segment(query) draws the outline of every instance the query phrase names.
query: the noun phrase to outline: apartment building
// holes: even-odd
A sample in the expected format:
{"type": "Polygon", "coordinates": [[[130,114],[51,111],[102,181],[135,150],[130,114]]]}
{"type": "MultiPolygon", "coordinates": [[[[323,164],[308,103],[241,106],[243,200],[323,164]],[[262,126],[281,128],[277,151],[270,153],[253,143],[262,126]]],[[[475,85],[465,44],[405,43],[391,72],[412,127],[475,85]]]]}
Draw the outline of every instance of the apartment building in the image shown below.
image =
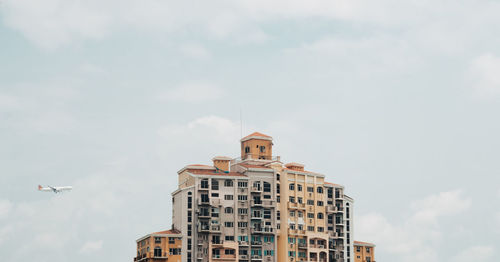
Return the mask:
{"type": "Polygon", "coordinates": [[[183,262],[228,261],[281,261],[298,261],[349,262],[353,261],[353,199],[344,194],[344,186],[325,181],[325,175],[306,170],[302,163],[281,163],[281,158],[272,154],[273,137],[256,132],[240,139],[241,153],[237,158],[220,156],[214,157],[212,165],[191,164],[178,171],[178,189],[172,193],[173,209],[172,229],[182,232],[181,258],[183,262]]]}
{"type": "Polygon", "coordinates": [[[375,258],[374,254],[375,250],[375,245],[371,243],[364,242],[358,241],[354,241],[354,247],[355,251],[354,252],[355,258],[354,262],[375,262],[375,258]]]}
{"type": "Polygon", "coordinates": [[[181,252],[182,235],[180,231],[174,230],[167,230],[165,231],[157,232],[149,234],[140,238],[136,240],[137,248],[137,255],[134,259],[134,261],[139,262],[163,262],[167,260],[167,258],[169,262],[181,262],[181,252]]]}

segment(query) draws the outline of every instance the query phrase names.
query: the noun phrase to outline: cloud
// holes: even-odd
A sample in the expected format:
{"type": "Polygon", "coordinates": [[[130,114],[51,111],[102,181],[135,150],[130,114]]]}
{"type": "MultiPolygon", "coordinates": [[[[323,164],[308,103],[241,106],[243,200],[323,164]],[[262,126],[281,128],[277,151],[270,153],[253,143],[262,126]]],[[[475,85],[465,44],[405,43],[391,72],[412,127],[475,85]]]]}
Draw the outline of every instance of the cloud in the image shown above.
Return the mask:
{"type": "Polygon", "coordinates": [[[500,94],[500,57],[496,56],[492,54],[484,54],[474,59],[470,67],[470,73],[473,79],[475,88],[483,95],[500,94]]]}
{"type": "Polygon", "coordinates": [[[159,100],[181,102],[196,103],[208,101],[212,100],[216,100],[223,97],[225,94],[224,90],[217,86],[212,84],[196,82],[192,82],[190,83],[186,83],[179,86],[165,91],[158,96],[159,100]]]}
{"type": "Polygon", "coordinates": [[[10,212],[12,207],[12,203],[8,200],[4,199],[0,199],[0,219],[4,218],[8,216],[10,212]]]}
{"type": "Polygon", "coordinates": [[[185,124],[168,125],[159,129],[159,135],[167,140],[173,138],[180,139],[185,138],[191,140],[191,143],[196,144],[203,141],[208,142],[222,142],[225,144],[230,144],[239,140],[240,132],[240,127],[238,123],[234,122],[229,119],[218,116],[210,115],[212,116],[207,116],[198,118],[185,124]]]}
{"type": "Polygon", "coordinates": [[[427,223],[436,224],[439,217],[447,215],[453,215],[462,212],[470,207],[471,203],[471,199],[462,199],[462,191],[458,190],[453,191],[445,192],[438,193],[440,194],[430,196],[422,200],[416,201],[413,205],[413,209],[415,213],[413,217],[414,221],[420,223],[427,223]]]}
{"type": "Polygon", "coordinates": [[[456,190],[432,195],[412,203],[412,211],[410,216],[404,221],[400,223],[394,224],[382,215],[377,213],[356,216],[356,233],[358,239],[375,242],[378,246],[380,253],[385,253],[399,261],[417,262],[424,261],[428,262],[439,261],[439,244],[442,238],[443,233],[439,225],[439,219],[446,216],[452,216],[463,212],[469,208],[471,203],[470,199],[464,197],[460,190],[456,190]]]}
{"type": "Polygon", "coordinates": [[[2,94],[0,94],[0,112],[4,112],[17,110],[21,108],[22,108],[20,99],[18,97],[10,95],[2,94]]]}
{"type": "Polygon", "coordinates": [[[463,262],[467,262],[471,261],[478,262],[484,262],[491,261],[492,258],[494,254],[494,248],[491,246],[474,246],[465,249],[452,258],[450,261],[463,262]]]}
{"type": "Polygon", "coordinates": [[[199,44],[189,43],[190,44],[185,44],[180,46],[180,51],[185,55],[192,58],[199,59],[203,60],[211,58],[211,54],[204,46],[199,44]]]}
{"type": "Polygon", "coordinates": [[[95,252],[101,250],[103,245],[103,240],[97,240],[95,241],[89,241],[84,244],[80,249],[79,252],[82,253],[86,254],[95,252]]]}
{"type": "MultiPolygon", "coordinates": [[[[192,3],[149,0],[141,1],[137,0],[123,1],[113,0],[101,1],[49,0],[42,3],[36,0],[4,0],[2,7],[2,13],[6,25],[21,32],[24,36],[40,46],[50,49],[88,39],[99,39],[118,31],[134,29],[150,32],[160,31],[168,33],[183,32],[195,30],[208,35],[232,40],[236,38],[250,36],[249,42],[261,42],[268,38],[259,28],[270,22],[294,19],[305,20],[313,18],[329,21],[347,21],[353,23],[365,23],[371,26],[380,26],[394,28],[413,26],[423,28],[423,24],[439,22],[441,10],[446,10],[455,23],[463,23],[461,16],[466,10],[476,10],[470,14],[478,13],[483,15],[477,17],[479,21],[494,17],[497,4],[488,2],[466,1],[451,8],[447,1],[406,1],[384,0],[375,2],[367,0],[324,0],[304,1],[294,0],[260,1],[242,0],[234,1],[220,0],[198,3],[194,9],[192,3]]],[[[468,23],[469,27],[477,25],[468,23]]]]}

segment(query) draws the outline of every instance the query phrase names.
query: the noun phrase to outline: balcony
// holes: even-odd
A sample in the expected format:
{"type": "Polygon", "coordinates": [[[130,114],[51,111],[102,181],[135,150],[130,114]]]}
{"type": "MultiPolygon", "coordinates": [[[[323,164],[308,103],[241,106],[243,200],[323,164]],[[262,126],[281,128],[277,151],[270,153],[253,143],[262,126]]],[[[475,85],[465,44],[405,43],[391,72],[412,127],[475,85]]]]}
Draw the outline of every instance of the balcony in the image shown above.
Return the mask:
{"type": "Polygon", "coordinates": [[[218,232],[222,231],[221,230],[221,226],[219,225],[212,225],[211,227],[211,231],[215,233],[218,232]]]}
{"type": "Polygon", "coordinates": [[[247,246],[250,244],[246,241],[238,241],[238,244],[241,246],[247,246]]]}
{"type": "Polygon", "coordinates": [[[296,203],[288,202],[288,208],[291,209],[301,209],[305,210],[306,208],[306,204],[304,203],[296,203]]]}
{"type": "Polygon", "coordinates": [[[263,206],[263,201],[261,200],[251,200],[251,205],[254,206],[259,206],[257,207],[261,206],[259,207],[263,206]]]}
{"type": "Polygon", "coordinates": [[[298,247],[302,249],[307,249],[307,244],[305,243],[298,243],[298,247]]]}
{"type": "Polygon", "coordinates": [[[239,259],[242,260],[248,260],[248,255],[239,255],[239,259]]]}
{"type": "Polygon", "coordinates": [[[199,198],[197,201],[198,205],[210,205],[210,200],[208,199],[202,200],[204,199],[199,198]]]}
{"type": "Polygon", "coordinates": [[[251,260],[262,260],[262,256],[260,255],[252,255],[251,258],[251,260]]]}
{"type": "Polygon", "coordinates": [[[263,191],[263,187],[256,187],[252,186],[251,189],[251,193],[262,193],[263,191]]]}
{"type": "Polygon", "coordinates": [[[221,204],[221,200],[219,199],[211,199],[210,201],[210,205],[213,206],[220,206],[221,204]]]}
{"type": "Polygon", "coordinates": [[[209,189],[209,187],[207,186],[203,186],[202,184],[198,184],[198,187],[197,187],[199,191],[208,191],[209,189]]]}
{"type": "Polygon", "coordinates": [[[263,214],[258,214],[252,213],[251,219],[254,220],[259,220],[263,219],[263,214]]]}
{"type": "Polygon", "coordinates": [[[254,246],[262,246],[262,241],[251,241],[251,245],[254,246]]]}
{"type": "Polygon", "coordinates": [[[202,239],[198,239],[197,242],[198,245],[203,245],[205,241],[202,239]]]}
{"type": "Polygon", "coordinates": [[[209,232],[210,230],[210,226],[206,225],[198,225],[198,231],[201,232],[209,232]]]}

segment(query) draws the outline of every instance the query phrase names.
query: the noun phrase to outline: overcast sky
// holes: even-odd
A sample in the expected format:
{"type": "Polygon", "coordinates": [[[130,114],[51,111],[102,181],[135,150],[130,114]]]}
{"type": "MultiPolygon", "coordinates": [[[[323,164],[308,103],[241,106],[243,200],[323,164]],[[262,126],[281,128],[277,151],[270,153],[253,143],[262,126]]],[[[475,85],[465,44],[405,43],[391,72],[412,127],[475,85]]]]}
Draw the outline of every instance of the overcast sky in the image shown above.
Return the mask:
{"type": "Polygon", "coordinates": [[[376,260],[386,262],[496,262],[500,248],[500,1],[490,0],[434,1],[400,0],[282,0],[204,1],[116,0],[2,0],[0,4],[0,253],[4,261],[131,261],[135,253],[135,240],[150,232],[168,229],[171,224],[171,193],[177,186],[177,170],[190,163],[210,164],[213,155],[239,156],[240,110],[242,111],[244,135],[256,130],[274,137],[274,152],[286,162],[302,162],[308,170],[324,173],[329,181],[345,185],[347,193],[355,199],[355,239],[377,243],[376,260]],[[58,195],[36,191],[37,185],[74,185],[73,192],[58,195]]]}

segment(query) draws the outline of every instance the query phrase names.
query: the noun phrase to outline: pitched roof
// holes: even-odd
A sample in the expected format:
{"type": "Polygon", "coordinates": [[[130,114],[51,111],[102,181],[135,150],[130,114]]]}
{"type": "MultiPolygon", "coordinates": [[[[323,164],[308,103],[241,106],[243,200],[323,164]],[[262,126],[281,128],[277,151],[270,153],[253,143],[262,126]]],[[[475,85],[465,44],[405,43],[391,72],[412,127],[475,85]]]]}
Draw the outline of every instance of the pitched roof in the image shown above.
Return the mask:
{"type": "Polygon", "coordinates": [[[182,232],[180,231],[175,229],[172,229],[168,230],[162,231],[151,233],[152,234],[179,234],[182,232]]]}
{"type": "Polygon", "coordinates": [[[358,241],[354,241],[354,245],[366,246],[370,246],[375,247],[375,244],[367,242],[358,241]]]}
{"type": "Polygon", "coordinates": [[[213,160],[227,160],[225,161],[229,160],[233,160],[232,159],[231,157],[223,156],[215,156],[215,157],[211,159],[213,160]]]}
{"type": "Polygon", "coordinates": [[[244,141],[254,137],[257,138],[269,140],[272,140],[272,137],[261,133],[259,132],[255,132],[242,138],[240,141],[244,141]]]}

